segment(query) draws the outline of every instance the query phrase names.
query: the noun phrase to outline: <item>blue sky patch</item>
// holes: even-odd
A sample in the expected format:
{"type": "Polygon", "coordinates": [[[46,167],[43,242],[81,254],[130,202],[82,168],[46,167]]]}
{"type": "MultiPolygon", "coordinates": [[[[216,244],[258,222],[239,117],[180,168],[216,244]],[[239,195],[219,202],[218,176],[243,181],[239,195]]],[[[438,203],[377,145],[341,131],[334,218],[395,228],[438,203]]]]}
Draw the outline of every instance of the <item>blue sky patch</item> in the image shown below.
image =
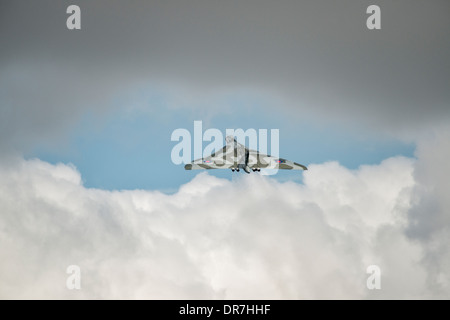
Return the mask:
{"type": "MultiPolygon", "coordinates": [[[[279,108],[276,113],[270,112],[271,108],[264,107],[256,100],[245,98],[221,102],[230,105],[223,113],[205,113],[204,109],[188,108],[170,109],[163,97],[154,95],[146,99],[147,107],[118,107],[106,115],[86,113],[67,137],[63,147],[44,145],[37,146],[25,156],[31,158],[35,157],[51,163],[73,163],[81,173],[86,187],[106,189],[155,189],[169,193],[175,192],[180,185],[191,180],[198,171],[185,171],[183,165],[174,165],[171,160],[171,150],[177,143],[170,140],[173,130],[180,128],[188,129],[193,134],[194,120],[204,120],[203,131],[213,127],[222,131],[225,138],[225,129],[280,129],[280,156],[305,165],[330,161],[336,161],[349,168],[353,169],[363,164],[376,164],[387,158],[398,155],[413,157],[414,145],[391,139],[361,133],[361,130],[351,130],[351,128],[333,128],[322,124],[315,125],[305,119],[299,122],[291,121],[288,112],[283,113],[279,108]]],[[[276,177],[281,180],[301,181],[301,172],[280,171],[276,177]]],[[[210,170],[209,173],[219,177],[231,179],[233,174],[230,170],[210,170]]],[[[126,103],[122,98],[118,103],[126,103]]],[[[203,147],[210,142],[204,142],[203,147]]]]}

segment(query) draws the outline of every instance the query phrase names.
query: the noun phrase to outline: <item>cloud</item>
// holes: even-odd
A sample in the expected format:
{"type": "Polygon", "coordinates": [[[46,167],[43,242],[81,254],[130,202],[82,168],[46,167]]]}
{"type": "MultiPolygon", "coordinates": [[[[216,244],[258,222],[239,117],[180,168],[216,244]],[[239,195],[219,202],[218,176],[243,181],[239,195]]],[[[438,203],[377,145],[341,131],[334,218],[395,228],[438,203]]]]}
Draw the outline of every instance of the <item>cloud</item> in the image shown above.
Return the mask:
{"type": "Polygon", "coordinates": [[[445,193],[449,184],[438,165],[445,163],[445,151],[440,156],[439,151],[448,149],[449,131],[439,130],[436,136],[419,145],[416,160],[400,157],[389,158],[378,165],[363,166],[356,170],[350,170],[334,162],[312,165],[304,175],[304,184],[277,181],[260,175],[241,175],[231,181],[201,173],[172,195],[146,190],[110,191],[84,188],[79,172],[71,165],[52,165],[39,160],[22,160],[0,166],[0,298],[134,298],[241,299],[380,298],[448,298],[450,294],[449,281],[448,214],[450,206],[445,193]],[[82,269],[82,291],[66,290],[66,268],[74,263],[82,269]],[[374,263],[382,269],[382,289],[373,291],[366,289],[366,268],[374,263]]]}
{"type": "Polygon", "coordinates": [[[284,112],[292,119],[312,119],[317,123],[334,123],[416,138],[418,131],[432,127],[435,123],[449,121],[450,100],[448,63],[450,22],[447,16],[449,3],[441,0],[425,4],[420,0],[378,1],[382,11],[382,30],[370,31],[366,28],[366,9],[372,2],[330,1],[301,2],[288,0],[279,2],[252,0],[221,3],[209,1],[120,1],[114,0],[78,1],[82,11],[82,30],[70,31],[66,29],[66,8],[72,1],[47,1],[3,1],[0,19],[0,41],[3,49],[0,53],[0,147],[22,147],[37,140],[48,140],[58,136],[87,111],[104,112],[114,107],[110,100],[139,85],[168,90],[170,97],[178,96],[177,103],[193,98],[197,105],[208,105],[208,113],[219,112],[209,101],[211,94],[256,91],[261,97],[274,99],[277,112],[284,112]]]}
{"type": "Polygon", "coordinates": [[[450,236],[450,201],[447,194],[450,189],[450,182],[446,173],[446,168],[450,154],[450,131],[448,127],[437,127],[426,137],[419,141],[416,153],[421,160],[415,168],[414,175],[417,182],[414,188],[412,198],[413,207],[408,213],[408,223],[407,234],[413,241],[421,241],[424,245],[425,251],[423,262],[431,272],[427,276],[428,285],[436,292],[440,292],[448,298],[450,289],[450,247],[447,240],[450,236]]]}

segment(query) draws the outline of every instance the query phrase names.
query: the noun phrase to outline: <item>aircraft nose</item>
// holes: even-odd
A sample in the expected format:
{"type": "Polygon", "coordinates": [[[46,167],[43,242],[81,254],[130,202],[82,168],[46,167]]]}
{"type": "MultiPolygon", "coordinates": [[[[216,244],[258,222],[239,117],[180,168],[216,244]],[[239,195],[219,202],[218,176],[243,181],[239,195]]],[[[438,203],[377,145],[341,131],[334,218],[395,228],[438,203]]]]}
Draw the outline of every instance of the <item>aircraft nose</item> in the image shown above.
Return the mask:
{"type": "Polygon", "coordinates": [[[230,135],[226,137],[226,142],[229,143],[230,143],[234,141],[234,137],[230,135]]]}

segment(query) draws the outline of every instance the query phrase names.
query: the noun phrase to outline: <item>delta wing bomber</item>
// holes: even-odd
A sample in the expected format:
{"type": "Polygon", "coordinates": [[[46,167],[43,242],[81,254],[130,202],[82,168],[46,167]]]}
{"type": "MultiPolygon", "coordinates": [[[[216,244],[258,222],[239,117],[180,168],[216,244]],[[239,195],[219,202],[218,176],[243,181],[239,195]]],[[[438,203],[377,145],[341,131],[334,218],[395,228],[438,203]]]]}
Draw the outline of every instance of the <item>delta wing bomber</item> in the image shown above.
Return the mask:
{"type": "Polygon", "coordinates": [[[204,158],[197,159],[188,164],[184,165],[186,170],[215,169],[230,169],[233,171],[239,172],[241,169],[247,173],[254,172],[258,172],[262,169],[304,170],[307,170],[307,167],[292,161],[282,158],[260,153],[258,151],[250,149],[240,143],[232,136],[226,136],[226,144],[223,148],[204,158]]]}

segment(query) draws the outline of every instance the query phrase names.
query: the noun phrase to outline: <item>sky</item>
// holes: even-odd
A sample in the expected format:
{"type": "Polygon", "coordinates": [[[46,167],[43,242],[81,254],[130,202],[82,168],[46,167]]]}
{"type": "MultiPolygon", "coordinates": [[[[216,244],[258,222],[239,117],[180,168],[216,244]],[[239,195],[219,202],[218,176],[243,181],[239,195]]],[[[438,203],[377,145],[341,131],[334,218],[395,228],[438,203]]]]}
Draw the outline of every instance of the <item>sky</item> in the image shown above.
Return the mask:
{"type": "Polygon", "coordinates": [[[450,297],[450,203],[446,197],[450,187],[445,170],[450,148],[450,26],[448,1],[338,1],[323,0],[313,1],[118,1],[5,1],[0,2],[0,278],[0,298],[77,299],[81,298],[222,299],[425,299],[450,297]],[[194,121],[202,121],[203,129],[280,129],[280,156],[308,166],[308,172],[281,172],[274,176],[238,174],[223,170],[203,172],[188,171],[171,161],[171,151],[176,143],[169,138],[174,130],[182,127],[193,133],[194,121]],[[65,287],[68,265],[79,265],[82,271],[82,289],[73,291],[65,287]],[[66,8],[73,3],[81,7],[81,30],[66,29],[66,8]],[[381,30],[368,30],[366,8],[373,3],[381,7],[381,30]],[[379,265],[383,288],[369,291],[366,284],[368,265],[379,265]]]}

